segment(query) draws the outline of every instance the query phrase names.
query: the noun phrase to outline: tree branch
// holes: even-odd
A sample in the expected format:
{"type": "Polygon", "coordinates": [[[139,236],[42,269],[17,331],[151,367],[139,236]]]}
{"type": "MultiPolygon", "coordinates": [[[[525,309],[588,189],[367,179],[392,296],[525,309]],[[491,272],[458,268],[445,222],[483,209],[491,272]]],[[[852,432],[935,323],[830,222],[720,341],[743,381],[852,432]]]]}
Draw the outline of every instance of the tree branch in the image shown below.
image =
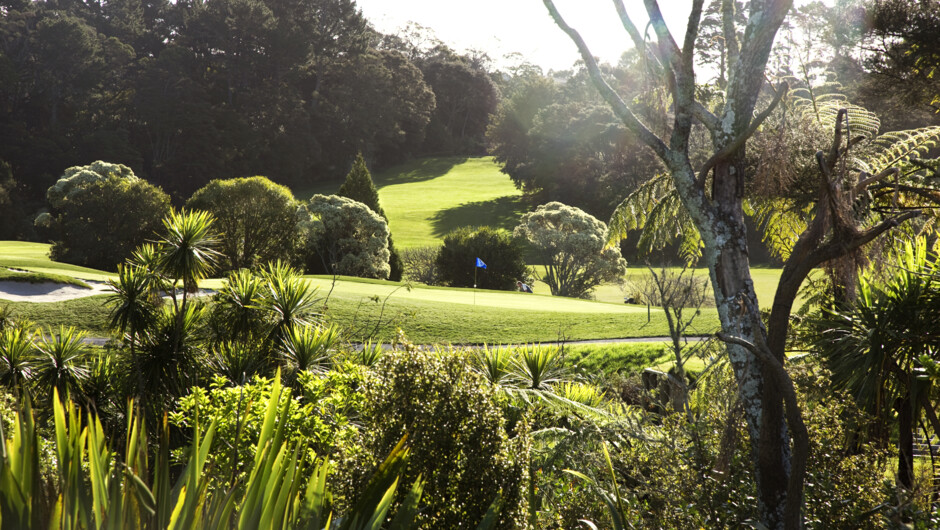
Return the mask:
{"type": "Polygon", "coordinates": [[[754,118],[746,130],[723,148],[708,159],[700,170],[696,183],[700,187],[704,188],[705,182],[709,171],[717,164],[740,149],[772,112],[782,99],[782,98],[788,90],[788,83],[782,82],[769,106],[756,116],[754,118]]]}
{"type": "Polygon", "coordinates": [[[664,141],[657,136],[636,117],[623,101],[603,78],[598,67],[597,63],[586,44],[578,32],[567,24],[561,16],[554,4],[553,0],[542,0],[556,24],[572,39],[579,51],[595,86],[621,121],[663,160],[667,160],[669,156],[669,150],[664,141]]]}
{"type": "Polygon", "coordinates": [[[734,0],[722,0],[721,10],[722,16],[722,28],[727,54],[726,63],[730,72],[731,67],[738,58],[739,52],[737,37],[734,25],[734,0]]]}

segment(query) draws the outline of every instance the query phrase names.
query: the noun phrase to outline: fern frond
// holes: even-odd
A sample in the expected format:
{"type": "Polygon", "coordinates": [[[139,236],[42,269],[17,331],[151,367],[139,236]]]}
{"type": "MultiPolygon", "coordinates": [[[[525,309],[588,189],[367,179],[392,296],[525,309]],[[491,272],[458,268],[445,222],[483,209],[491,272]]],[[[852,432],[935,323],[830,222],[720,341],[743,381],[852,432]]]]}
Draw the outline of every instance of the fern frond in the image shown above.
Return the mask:
{"type": "Polygon", "coordinates": [[[772,255],[782,260],[786,260],[799,237],[805,229],[813,207],[809,206],[799,207],[790,199],[750,199],[744,202],[744,210],[746,214],[754,218],[758,225],[759,230],[763,233],[762,239],[772,255]]]}
{"type": "Polygon", "coordinates": [[[608,246],[616,245],[626,238],[631,230],[641,230],[637,248],[641,254],[649,254],[676,241],[680,241],[680,255],[690,264],[694,263],[701,255],[703,247],[700,236],[681,200],[671,178],[665,175],[659,175],[642,185],[624,199],[614,212],[608,224],[608,246]]]}
{"type": "Polygon", "coordinates": [[[889,132],[876,138],[872,145],[873,154],[867,158],[867,164],[859,168],[871,174],[876,174],[895,165],[920,157],[936,146],[940,140],[940,126],[933,126],[910,130],[889,132]]]}

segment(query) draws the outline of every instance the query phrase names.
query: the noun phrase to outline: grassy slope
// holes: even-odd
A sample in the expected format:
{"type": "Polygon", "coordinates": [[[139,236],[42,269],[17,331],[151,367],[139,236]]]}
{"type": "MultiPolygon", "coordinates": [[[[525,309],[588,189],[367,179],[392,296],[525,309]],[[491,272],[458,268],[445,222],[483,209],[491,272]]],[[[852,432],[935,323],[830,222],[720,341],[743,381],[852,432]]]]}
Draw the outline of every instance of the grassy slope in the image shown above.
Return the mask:
{"type": "Polygon", "coordinates": [[[106,272],[69,264],[51,261],[48,256],[50,245],[38,243],[15,241],[0,241],[0,267],[9,267],[50,274],[61,274],[85,280],[105,281],[112,275],[106,272]]]}
{"type": "MultiPolygon", "coordinates": [[[[419,159],[373,175],[382,206],[389,218],[389,224],[397,247],[401,249],[439,244],[444,235],[461,226],[489,225],[512,230],[524,211],[521,201],[521,193],[493,161],[491,157],[468,158],[451,157],[419,159]]],[[[331,194],[337,192],[342,182],[329,182],[296,192],[299,198],[307,198],[315,193],[331,194]]]]}

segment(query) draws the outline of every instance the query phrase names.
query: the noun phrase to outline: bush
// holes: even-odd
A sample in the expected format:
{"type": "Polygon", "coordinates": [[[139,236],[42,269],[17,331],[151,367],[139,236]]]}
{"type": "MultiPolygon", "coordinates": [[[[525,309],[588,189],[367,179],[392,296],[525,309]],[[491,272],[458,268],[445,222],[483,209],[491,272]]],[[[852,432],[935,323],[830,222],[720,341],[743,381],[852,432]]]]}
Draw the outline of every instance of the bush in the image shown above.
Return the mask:
{"type": "Polygon", "coordinates": [[[410,281],[422,283],[426,285],[438,285],[440,282],[440,272],[437,265],[437,258],[440,251],[440,247],[433,247],[429,246],[412,248],[402,251],[401,256],[404,272],[403,277],[410,281]]]}
{"type": "Polygon", "coordinates": [[[546,274],[540,279],[550,287],[552,295],[584,298],[588,296],[595,287],[606,281],[620,280],[626,272],[626,263],[618,249],[606,247],[607,235],[607,225],[580,209],[557,202],[540,205],[534,212],[526,213],[514,233],[517,237],[524,238],[533,246],[546,268],[546,274]]]}
{"type": "MultiPolygon", "coordinates": [[[[378,193],[364,159],[360,151],[357,156],[343,184],[336,194],[362,203],[379,215],[387,222],[388,218],[380,204],[378,193]]],[[[404,267],[401,256],[395,247],[390,233],[388,241],[390,273],[388,279],[392,281],[400,281],[403,275],[404,267]]]]}
{"type": "MultiPolygon", "coordinates": [[[[211,486],[222,489],[236,479],[243,483],[251,469],[255,448],[262,426],[272,389],[273,379],[256,377],[250,383],[232,387],[224,377],[216,377],[208,389],[194,388],[192,393],[180,399],[176,412],[170,413],[170,423],[186,432],[199,417],[200,422],[215,418],[219,421],[213,449],[209,453],[207,471],[210,475],[211,486]]],[[[357,416],[362,405],[362,398],[356,391],[364,376],[363,369],[350,363],[342,365],[342,371],[331,371],[323,374],[301,373],[296,384],[298,391],[291,394],[283,393],[280,398],[279,408],[290,401],[285,429],[287,445],[292,448],[298,441],[308,457],[333,458],[338,452],[358,455],[361,451],[355,445],[357,429],[351,419],[357,416]]],[[[183,462],[187,456],[180,453],[183,462]]]]}
{"type": "MultiPolygon", "coordinates": [[[[362,421],[366,447],[372,458],[372,465],[377,465],[406,432],[412,452],[403,483],[410,484],[420,475],[426,482],[420,523],[426,528],[462,528],[469,522],[478,523],[499,493],[503,500],[499,526],[503,528],[522,528],[526,505],[525,487],[527,476],[527,435],[521,434],[510,440],[497,391],[468,365],[467,356],[451,350],[431,353],[403,351],[388,352],[381,358],[363,387],[364,407],[362,421]]],[[[362,474],[367,475],[371,469],[363,469],[362,474]]]]}
{"type": "Polygon", "coordinates": [[[473,287],[475,282],[478,288],[487,289],[514,290],[518,280],[528,281],[529,272],[525,263],[522,247],[512,237],[509,231],[487,227],[476,228],[465,227],[456,230],[445,237],[437,259],[437,265],[443,282],[454,287],[473,287]],[[486,265],[486,269],[475,270],[476,258],[480,258],[486,265]]]}
{"type": "Polygon", "coordinates": [[[301,231],[306,240],[306,257],[308,270],[334,274],[387,279],[390,273],[387,222],[362,203],[344,197],[318,195],[312,197],[299,213],[301,231]]]}
{"type": "Polygon", "coordinates": [[[94,268],[113,270],[130,255],[135,248],[155,236],[162,226],[161,221],[170,210],[170,199],[161,189],[135,177],[128,167],[99,161],[87,166],[69,168],[58,182],[48,190],[47,197],[52,211],[37,218],[37,223],[49,227],[52,242],[51,255],[52,259],[94,268]]]}
{"type": "Polygon", "coordinates": [[[219,264],[223,272],[243,268],[255,268],[265,263],[277,260],[289,261],[294,257],[299,236],[296,220],[298,204],[289,189],[260,176],[253,177],[211,181],[187,201],[186,208],[208,211],[215,217],[214,227],[220,234],[220,251],[224,256],[219,264]]]}

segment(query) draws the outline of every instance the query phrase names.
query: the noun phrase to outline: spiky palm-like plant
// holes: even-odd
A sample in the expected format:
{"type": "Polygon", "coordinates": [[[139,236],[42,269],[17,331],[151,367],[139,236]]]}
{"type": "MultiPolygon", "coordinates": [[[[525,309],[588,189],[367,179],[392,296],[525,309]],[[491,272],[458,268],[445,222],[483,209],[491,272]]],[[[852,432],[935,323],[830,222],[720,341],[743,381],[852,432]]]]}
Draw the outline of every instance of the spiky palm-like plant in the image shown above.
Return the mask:
{"type": "Polygon", "coordinates": [[[35,334],[25,327],[9,325],[4,327],[0,333],[0,383],[16,392],[22,384],[30,382],[33,377],[35,358],[35,334]]]}
{"type": "Polygon", "coordinates": [[[282,342],[292,328],[311,325],[317,321],[316,305],[319,300],[316,296],[317,289],[301,277],[298,271],[279,261],[268,266],[262,273],[263,277],[268,281],[268,289],[264,301],[265,308],[272,313],[274,323],[269,338],[275,345],[282,342]]]}
{"type": "Polygon", "coordinates": [[[264,301],[267,291],[263,278],[246,269],[240,269],[229,274],[223,286],[216,295],[213,310],[213,330],[217,336],[215,338],[221,341],[249,341],[253,338],[265,337],[269,331],[271,319],[264,305],[264,301]]]}
{"type": "MultiPolygon", "coordinates": [[[[915,244],[906,243],[896,255],[894,276],[884,281],[863,277],[859,280],[857,300],[849,306],[839,305],[824,310],[815,326],[818,331],[814,345],[829,365],[834,385],[848,391],[862,407],[886,423],[898,421],[899,449],[898,477],[902,485],[910,488],[913,480],[912,433],[924,411],[939,435],[940,425],[936,421],[936,407],[930,400],[932,380],[919,377],[921,356],[940,361],[940,335],[936,323],[940,315],[940,270],[935,257],[928,257],[925,240],[921,239],[915,244]]],[[[888,430],[882,429],[875,435],[887,440],[888,430]]]]}
{"type": "MultiPolygon", "coordinates": [[[[108,284],[114,293],[107,298],[105,302],[111,308],[109,325],[112,331],[119,333],[125,343],[129,345],[132,362],[136,363],[136,353],[140,331],[153,324],[156,316],[156,310],[153,293],[154,281],[151,273],[143,266],[131,264],[118,265],[118,275],[116,279],[109,279],[108,284]]],[[[137,393],[139,396],[143,386],[143,374],[137,373],[137,393]]]]}
{"type": "Polygon", "coordinates": [[[255,342],[225,341],[212,346],[209,356],[209,364],[214,373],[221,375],[236,385],[245,384],[257,375],[269,376],[273,371],[273,363],[269,360],[266,348],[255,342]]]}
{"type": "Polygon", "coordinates": [[[491,348],[487,345],[483,345],[485,346],[474,355],[473,360],[477,370],[492,384],[496,385],[507,384],[511,384],[517,381],[517,373],[514,369],[513,361],[514,359],[513,348],[500,345],[491,348]]]}
{"type": "Polygon", "coordinates": [[[550,390],[553,384],[561,382],[566,371],[560,348],[554,346],[532,345],[527,347],[521,348],[513,362],[517,375],[522,381],[524,387],[534,390],[550,390]]]}
{"type": "Polygon", "coordinates": [[[80,402],[82,397],[82,388],[90,373],[86,362],[89,348],[83,341],[85,333],[70,327],[60,326],[57,331],[48,330],[49,337],[42,337],[36,344],[37,356],[36,354],[33,382],[41,395],[46,394],[51,399],[54,392],[58,392],[62,396],[71,396],[80,402]]]}
{"type": "Polygon", "coordinates": [[[331,352],[339,342],[340,336],[339,329],[332,325],[327,327],[309,326],[297,326],[289,329],[280,346],[282,360],[291,374],[303,371],[323,372],[327,369],[331,361],[331,352]]]}
{"type": "Polygon", "coordinates": [[[200,323],[206,311],[200,304],[190,304],[178,311],[170,304],[159,310],[154,324],[141,332],[138,356],[129,369],[143,374],[143,389],[139,402],[150,412],[155,414],[153,418],[158,417],[157,413],[166,409],[174,399],[184,394],[200,381],[206,366],[204,360],[206,355],[200,335],[200,323]]]}
{"type": "Polygon", "coordinates": [[[212,271],[220,255],[215,249],[219,242],[212,230],[213,217],[205,211],[173,211],[164,221],[165,234],[160,241],[159,271],[173,281],[173,291],[170,291],[176,304],[175,285],[181,281],[183,285],[182,306],[186,305],[187,291],[195,290],[199,280],[206,278],[212,271]]]}

